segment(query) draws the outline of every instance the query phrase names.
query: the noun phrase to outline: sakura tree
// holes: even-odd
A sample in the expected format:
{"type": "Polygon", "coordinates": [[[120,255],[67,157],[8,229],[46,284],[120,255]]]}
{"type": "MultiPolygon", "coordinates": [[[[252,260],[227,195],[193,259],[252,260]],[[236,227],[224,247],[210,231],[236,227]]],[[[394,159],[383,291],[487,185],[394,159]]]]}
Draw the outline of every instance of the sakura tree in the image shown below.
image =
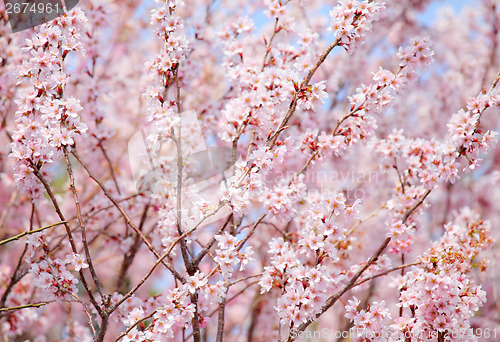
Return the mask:
{"type": "Polygon", "coordinates": [[[495,145],[500,122],[500,4],[495,0],[471,0],[459,12],[436,0],[359,0],[165,0],[147,1],[81,0],[55,19],[15,33],[10,1],[0,5],[0,341],[307,341],[498,341],[500,337],[499,261],[500,183],[500,149],[495,145]]]}

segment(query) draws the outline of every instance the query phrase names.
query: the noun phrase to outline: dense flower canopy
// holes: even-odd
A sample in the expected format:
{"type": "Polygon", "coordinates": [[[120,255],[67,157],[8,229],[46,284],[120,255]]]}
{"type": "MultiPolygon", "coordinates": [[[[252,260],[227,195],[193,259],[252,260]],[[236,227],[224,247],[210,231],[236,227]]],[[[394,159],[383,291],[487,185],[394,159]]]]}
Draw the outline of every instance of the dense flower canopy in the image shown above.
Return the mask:
{"type": "Polygon", "coordinates": [[[496,144],[500,122],[500,4],[495,0],[474,0],[459,10],[439,1],[425,0],[159,0],[151,1],[81,0],[79,5],[47,23],[12,34],[8,3],[0,5],[0,341],[307,341],[495,341],[500,339],[499,295],[500,149],[496,144]]]}

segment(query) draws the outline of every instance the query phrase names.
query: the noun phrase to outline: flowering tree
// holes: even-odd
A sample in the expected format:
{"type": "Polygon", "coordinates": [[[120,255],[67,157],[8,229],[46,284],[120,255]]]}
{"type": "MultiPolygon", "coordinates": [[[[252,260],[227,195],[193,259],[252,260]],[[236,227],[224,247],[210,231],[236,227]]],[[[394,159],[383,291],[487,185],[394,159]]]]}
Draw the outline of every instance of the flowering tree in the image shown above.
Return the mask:
{"type": "Polygon", "coordinates": [[[497,341],[500,327],[497,227],[500,217],[500,150],[495,146],[500,119],[500,7],[495,0],[478,0],[458,14],[443,6],[435,20],[422,20],[422,13],[433,5],[431,0],[360,1],[296,0],[178,0],[138,1],[87,0],[55,19],[34,28],[12,33],[8,6],[0,7],[0,336],[2,341],[296,341],[497,341]]]}

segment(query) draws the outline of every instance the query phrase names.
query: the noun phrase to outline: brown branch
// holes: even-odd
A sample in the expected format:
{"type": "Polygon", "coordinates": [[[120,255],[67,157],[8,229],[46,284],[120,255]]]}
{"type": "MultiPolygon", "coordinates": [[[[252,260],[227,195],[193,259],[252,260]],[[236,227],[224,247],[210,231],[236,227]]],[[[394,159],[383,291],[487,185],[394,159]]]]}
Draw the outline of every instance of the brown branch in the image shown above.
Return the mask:
{"type": "Polygon", "coordinates": [[[402,221],[402,223],[405,223],[409,217],[424,201],[431,192],[431,190],[429,189],[427,189],[422,197],[409,209],[407,211],[403,216],[402,221]]]}
{"type": "MultiPolygon", "coordinates": [[[[28,248],[28,244],[25,244],[22,252],[19,258],[16,266],[14,270],[11,275],[9,282],[4,291],[0,300],[0,307],[4,307],[10,292],[16,283],[22,279],[28,272],[24,271],[18,278],[18,273],[24,260],[24,257],[26,253],[28,248]]],[[[34,217],[36,210],[34,202],[32,202],[30,220],[30,226],[28,230],[33,231],[34,217]]],[[[0,313],[0,317],[2,316],[0,313]]]]}
{"type": "MultiPolygon", "coordinates": [[[[163,262],[163,261],[171,252],[177,243],[196,230],[203,221],[203,220],[191,229],[185,232],[174,241],[173,241],[169,247],[161,257],[157,260],[155,262],[150,269],[146,274],[133,289],[132,289],[108,310],[113,312],[118,306],[135,293],[150,276],[159,264],[163,262]]],[[[186,281],[183,277],[179,275],[181,283],[186,283],[186,281]]]]}
{"type": "Polygon", "coordinates": [[[237,250],[240,251],[244,245],[249,239],[253,234],[258,226],[260,224],[267,214],[263,214],[255,223],[252,228],[248,235],[242,240],[240,241],[238,245],[237,250]]]}
{"type": "MultiPolygon", "coordinates": [[[[111,208],[115,206],[112,204],[107,206],[97,209],[94,208],[81,215],[86,219],[86,221],[93,217],[99,213],[106,210],[111,208]]],[[[134,194],[124,198],[116,200],[118,204],[119,203],[122,202],[127,201],[138,196],[140,196],[140,194],[134,194]]],[[[69,219],[69,222],[76,219],[76,215],[69,219]]]]}
{"type": "Polygon", "coordinates": [[[263,60],[261,68],[261,72],[263,71],[266,65],[266,61],[269,53],[271,50],[271,46],[272,42],[276,35],[279,31],[277,30],[278,26],[279,19],[277,16],[274,24],[273,33],[266,45],[266,51],[263,60]]]}
{"type": "Polygon", "coordinates": [[[107,313],[102,319],[102,320],[100,328],[99,333],[96,340],[98,342],[103,342],[104,340],[105,333],[106,333],[109,321],[110,313],[107,313]]]}
{"type": "Polygon", "coordinates": [[[116,187],[118,194],[122,195],[121,194],[120,188],[114,171],[111,161],[107,153],[102,144],[102,140],[100,139],[98,139],[98,145],[100,148],[105,158],[106,159],[110,169],[111,176],[116,187]]]}
{"type": "Polygon", "coordinates": [[[377,274],[366,278],[364,278],[355,283],[353,287],[355,287],[373,279],[386,275],[394,271],[399,270],[403,270],[408,267],[415,266],[421,264],[421,262],[414,262],[412,263],[406,264],[398,266],[393,268],[377,274]]]}
{"type": "Polygon", "coordinates": [[[4,226],[5,220],[7,219],[10,208],[12,207],[18,198],[19,193],[17,189],[12,192],[12,193],[8,203],[5,206],[0,217],[0,227],[4,226]]]}
{"type": "Polygon", "coordinates": [[[221,301],[219,305],[218,314],[218,321],[216,337],[216,342],[223,342],[224,329],[225,317],[225,309],[227,296],[228,288],[226,285],[223,290],[224,292],[221,301]]]}
{"type": "MultiPolygon", "coordinates": [[[[32,165],[31,166],[34,171],[35,175],[42,183],[54,207],[57,214],[65,227],[69,242],[73,253],[78,254],[77,250],[70,227],[66,220],[54,195],[49,184],[36,166],[32,165]]],[[[92,304],[95,308],[100,316],[104,318],[105,313],[97,302],[88,284],[84,274],[83,269],[79,270],[80,279],[84,288],[87,293],[92,304]]]]}
{"type": "Polygon", "coordinates": [[[71,305],[70,302],[66,302],[64,306],[65,313],[68,321],[67,323],[67,327],[69,340],[75,340],[75,336],[74,323],[73,317],[71,309],[71,305]]]}
{"type": "MultiPolygon", "coordinates": [[[[174,74],[176,85],[176,102],[179,120],[178,131],[177,137],[171,134],[172,139],[176,145],[177,157],[177,173],[176,196],[176,215],[177,213],[176,222],[177,230],[180,237],[183,234],[182,229],[182,186],[183,164],[184,164],[182,152],[182,119],[180,103],[180,88],[178,76],[178,67],[174,70],[174,74]]],[[[183,238],[180,242],[181,248],[181,254],[188,274],[192,276],[195,272],[193,267],[192,267],[187,249],[186,241],[183,238]]]]}
{"type": "Polygon", "coordinates": [[[81,233],[82,243],[87,263],[89,266],[89,270],[99,293],[102,299],[106,297],[95,270],[90,253],[88,246],[86,235],[86,228],[81,215],[81,209],[78,194],[75,185],[75,181],[68,154],[66,147],[63,147],[64,156],[68,174],[70,182],[70,189],[73,195],[74,200],[77,214],[78,221],[81,229],[81,233]]]}
{"type": "Polygon", "coordinates": [[[485,84],[490,70],[490,66],[492,66],[495,64],[496,54],[499,42],[498,41],[498,33],[500,28],[500,24],[499,17],[496,12],[497,6],[493,1],[489,12],[492,16],[493,21],[492,24],[492,29],[490,37],[491,37],[492,45],[490,51],[488,60],[485,65],[485,69],[482,80],[480,85],[481,87],[485,84]]]}
{"type": "Polygon", "coordinates": [[[402,193],[404,196],[405,192],[405,186],[403,178],[401,175],[401,174],[397,165],[397,160],[395,156],[394,158],[394,164],[393,166],[397,173],[400,184],[402,188],[402,193]]]}
{"type": "MultiPolygon", "coordinates": [[[[230,298],[226,300],[226,305],[237,297],[243,293],[250,287],[256,284],[258,284],[258,281],[255,281],[248,284],[241,290],[230,298]]],[[[219,309],[218,308],[214,310],[206,317],[211,317],[216,313],[217,313],[219,309]]],[[[192,336],[192,332],[191,334],[186,337],[188,338],[192,336]]]]}
{"type": "Polygon", "coordinates": [[[261,273],[253,275],[238,279],[229,283],[229,287],[239,283],[245,281],[249,279],[261,277],[265,273],[261,273]]]}
{"type": "Polygon", "coordinates": [[[225,229],[229,223],[233,215],[233,213],[231,213],[227,218],[225,222],[222,226],[207,244],[203,250],[192,260],[192,266],[196,269],[203,258],[209,251],[216,241],[215,237],[216,235],[220,235],[225,229]]]}
{"type": "MultiPolygon", "coordinates": [[[[183,258],[187,273],[192,277],[196,271],[192,264],[185,238],[183,237],[182,224],[182,185],[183,165],[184,163],[182,153],[182,114],[179,76],[178,74],[179,66],[178,64],[174,71],[175,82],[176,86],[176,103],[179,121],[178,135],[174,142],[177,140],[177,184],[176,188],[177,206],[177,219],[176,219],[178,234],[182,237],[180,240],[181,254],[183,258]]],[[[195,311],[192,320],[193,338],[193,342],[200,342],[201,340],[200,328],[198,310],[198,293],[191,294],[191,302],[194,306],[195,311]]]]}
{"type": "MultiPolygon", "coordinates": [[[[155,249],[154,247],[144,235],[137,227],[132,221],[125,211],[111,195],[107,189],[104,185],[92,172],[84,161],[80,157],[76,150],[72,150],[72,154],[77,160],[84,168],[89,175],[99,186],[105,195],[113,204],[121,214],[124,218],[129,226],[139,235],[142,240],[147,246],[152,253],[158,258],[160,257],[159,253],[155,249]]],[[[177,279],[182,280],[184,279],[172,266],[165,262],[163,264],[177,279]]]]}
{"type": "MultiPolygon", "coordinates": [[[[115,286],[117,292],[122,288],[124,279],[129,268],[132,264],[136,254],[139,249],[141,241],[139,235],[135,235],[134,242],[130,248],[127,254],[124,255],[123,260],[117,280],[115,286]]],[[[138,229],[142,232],[142,229],[146,220],[148,210],[150,206],[147,204],[144,209],[138,229]]]]}
{"type": "Polygon", "coordinates": [[[298,97],[300,91],[308,86],[310,81],[317,70],[323,63],[327,57],[334,47],[338,46],[340,42],[340,38],[337,38],[334,42],[330,44],[327,48],[320,56],[316,63],[311,70],[310,69],[300,86],[299,91],[296,91],[290,104],[287,112],[283,118],[280,124],[273,134],[268,138],[267,143],[271,149],[273,147],[280,133],[286,125],[294,113],[297,105],[298,97]]]}

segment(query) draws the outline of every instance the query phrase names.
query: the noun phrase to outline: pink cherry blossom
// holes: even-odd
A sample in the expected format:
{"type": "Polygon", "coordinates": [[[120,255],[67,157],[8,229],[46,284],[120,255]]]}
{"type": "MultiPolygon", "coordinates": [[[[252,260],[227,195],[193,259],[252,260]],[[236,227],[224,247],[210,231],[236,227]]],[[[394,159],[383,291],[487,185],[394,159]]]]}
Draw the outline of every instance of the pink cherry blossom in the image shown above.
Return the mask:
{"type": "Polygon", "coordinates": [[[47,23],[12,34],[8,2],[0,10],[0,324],[0,341],[218,341],[431,341],[495,341],[499,339],[498,276],[500,201],[500,153],[497,146],[500,100],[499,5],[494,0],[475,0],[464,4],[452,1],[408,0],[380,1],[260,0],[256,1],[168,0],[142,1],[86,0],[47,23]]]}

